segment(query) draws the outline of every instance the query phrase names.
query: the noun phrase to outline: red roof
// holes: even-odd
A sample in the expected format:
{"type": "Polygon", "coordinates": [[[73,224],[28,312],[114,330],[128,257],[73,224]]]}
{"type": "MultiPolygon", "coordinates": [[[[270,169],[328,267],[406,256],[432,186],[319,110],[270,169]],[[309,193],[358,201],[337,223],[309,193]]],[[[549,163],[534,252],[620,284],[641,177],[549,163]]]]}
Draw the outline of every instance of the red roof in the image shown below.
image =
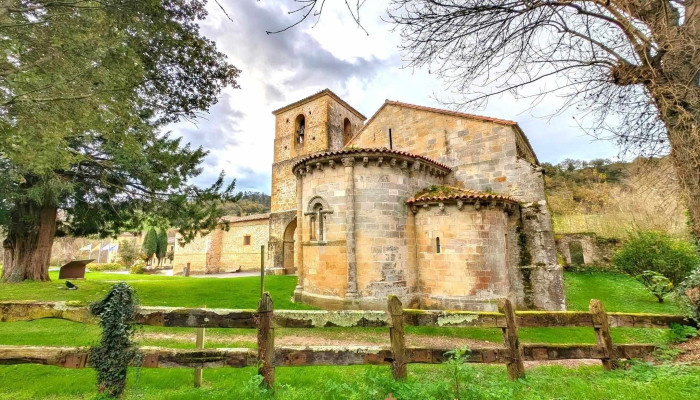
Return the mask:
{"type": "Polygon", "coordinates": [[[446,171],[451,171],[450,167],[424,156],[418,155],[403,151],[396,150],[392,150],[385,148],[348,148],[350,149],[319,153],[302,158],[293,165],[292,169],[294,169],[298,166],[308,161],[329,156],[354,154],[361,153],[376,153],[397,155],[410,157],[422,160],[446,171]]]}
{"type": "Polygon", "coordinates": [[[509,196],[497,194],[480,192],[476,191],[453,187],[444,187],[444,190],[438,186],[435,190],[425,189],[417,194],[415,197],[411,198],[406,201],[409,204],[428,202],[451,200],[472,200],[476,199],[483,200],[500,200],[510,202],[517,204],[518,201],[509,196]],[[419,194],[424,191],[426,193],[419,194]]]}

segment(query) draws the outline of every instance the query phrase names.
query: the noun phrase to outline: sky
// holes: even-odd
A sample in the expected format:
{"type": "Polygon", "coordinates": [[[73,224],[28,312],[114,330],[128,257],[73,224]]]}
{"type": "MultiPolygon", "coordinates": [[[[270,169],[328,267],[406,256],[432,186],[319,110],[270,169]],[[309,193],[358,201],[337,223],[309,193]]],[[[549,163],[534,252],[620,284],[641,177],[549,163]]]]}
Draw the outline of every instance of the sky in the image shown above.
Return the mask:
{"type": "MultiPolygon", "coordinates": [[[[274,135],[274,110],[326,88],[330,89],[369,118],[387,99],[440,108],[450,108],[439,101],[449,94],[440,78],[426,70],[405,69],[398,47],[400,39],[390,24],[381,20],[387,3],[383,0],[367,1],[361,12],[361,21],[366,33],[355,24],[341,0],[328,0],[319,21],[310,19],[283,33],[268,35],[265,31],[274,31],[288,26],[299,18],[287,13],[296,5],[292,0],[211,0],[208,4],[209,17],[200,23],[202,34],[216,42],[219,49],[227,55],[230,62],[242,71],[239,80],[240,89],[225,88],[221,94],[218,103],[196,122],[182,121],[167,128],[175,135],[183,136],[184,140],[208,150],[201,175],[194,180],[195,184],[206,185],[212,183],[223,169],[228,180],[236,178],[236,190],[270,193],[274,135]]],[[[618,148],[611,142],[594,140],[575,123],[573,111],[551,116],[562,102],[556,96],[533,106],[526,100],[518,100],[506,94],[491,99],[485,107],[463,111],[498,118],[517,121],[528,137],[541,162],[557,163],[567,158],[586,159],[618,157],[618,148]]]]}

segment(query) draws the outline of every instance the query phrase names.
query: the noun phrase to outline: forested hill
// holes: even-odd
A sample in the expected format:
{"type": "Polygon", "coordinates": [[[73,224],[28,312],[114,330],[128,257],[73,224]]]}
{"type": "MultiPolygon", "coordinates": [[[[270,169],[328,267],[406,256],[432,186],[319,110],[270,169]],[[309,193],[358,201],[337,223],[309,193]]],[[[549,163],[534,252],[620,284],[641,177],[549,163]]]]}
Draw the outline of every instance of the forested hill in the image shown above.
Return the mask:
{"type": "Polygon", "coordinates": [[[244,191],[239,201],[225,204],[224,208],[226,215],[241,216],[265,213],[270,212],[271,196],[261,192],[244,191]]]}
{"type": "Polygon", "coordinates": [[[636,228],[661,230],[677,235],[687,235],[685,208],[680,199],[680,191],[675,172],[668,157],[663,158],[638,158],[631,162],[615,162],[605,159],[586,161],[568,159],[556,165],[542,163],[545,170],[545,184],[548,201],[554,216],[554,233],[594,232],[603,237],[625,237],[628,231],[636,228]]]}

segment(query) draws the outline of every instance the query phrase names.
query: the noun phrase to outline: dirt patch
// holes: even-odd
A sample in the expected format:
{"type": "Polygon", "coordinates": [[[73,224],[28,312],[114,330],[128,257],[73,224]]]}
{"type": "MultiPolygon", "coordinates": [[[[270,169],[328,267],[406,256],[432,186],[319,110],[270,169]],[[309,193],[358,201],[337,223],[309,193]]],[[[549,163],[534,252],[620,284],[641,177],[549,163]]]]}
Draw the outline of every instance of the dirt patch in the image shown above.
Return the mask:
{"type": "Polygon", "coordinates": [[[676,362],[693,364],[694,365],[700,365],[700,337],[695,337],[683,343],[674,346],[672,347],[683,351],[675,360],[676,362]]]}

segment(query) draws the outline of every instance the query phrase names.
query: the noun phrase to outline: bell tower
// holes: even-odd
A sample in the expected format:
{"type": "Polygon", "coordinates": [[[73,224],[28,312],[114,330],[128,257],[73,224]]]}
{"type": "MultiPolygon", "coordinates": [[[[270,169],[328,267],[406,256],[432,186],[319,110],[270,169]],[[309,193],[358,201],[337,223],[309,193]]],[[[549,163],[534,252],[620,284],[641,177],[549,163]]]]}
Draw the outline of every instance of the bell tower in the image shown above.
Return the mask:
{"type": "Polygon", "coordinates": [[[289,227],[296,222],[296,178],[291,171],[294,163],[305,156],[322,152],[341,150],[350,137],[361,129],[366,118],[330,90],[326,89],[274,111],[275,120],[274,160],[272,167],[271,205],[270,226],[270,240],[268,248],[267,268],[274,273],[290,273],[294,271],[293,243],[289,243],[289,227]]]}

